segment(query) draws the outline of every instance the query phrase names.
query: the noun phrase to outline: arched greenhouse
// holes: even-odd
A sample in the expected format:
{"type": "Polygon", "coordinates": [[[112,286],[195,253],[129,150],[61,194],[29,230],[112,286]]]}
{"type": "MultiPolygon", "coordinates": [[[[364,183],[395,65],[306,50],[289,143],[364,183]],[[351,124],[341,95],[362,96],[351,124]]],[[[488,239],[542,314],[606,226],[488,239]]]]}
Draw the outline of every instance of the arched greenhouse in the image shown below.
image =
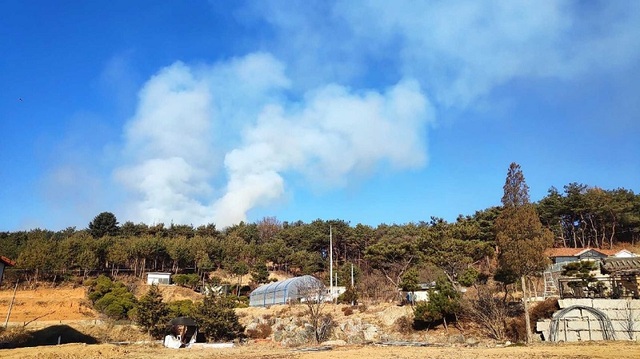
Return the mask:
{"type": "Polygon", "coordinates": [[[263,307],[280,304],[287,304],[293,301],[303,301],[314,297],[320,300],[326,295],[324,284],[318,279],[309,275],[305,275],[263,285],[255,289],[250,295],[250,306],[255,307],[263,307]]]}

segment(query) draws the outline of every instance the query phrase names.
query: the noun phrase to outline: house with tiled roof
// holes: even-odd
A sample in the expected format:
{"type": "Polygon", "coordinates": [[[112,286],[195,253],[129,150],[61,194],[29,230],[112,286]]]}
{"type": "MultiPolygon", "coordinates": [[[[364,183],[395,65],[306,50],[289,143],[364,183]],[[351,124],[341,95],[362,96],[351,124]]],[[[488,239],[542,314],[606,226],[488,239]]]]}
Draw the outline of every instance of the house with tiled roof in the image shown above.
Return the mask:
{"type": "Polygon", "coordinates": [[[544,253],[550,258],[553,268],[561,271],[562,266],[567,263],[584,260],[594,260],[598,261],[608,257],[623,258],[633,258],[638,256],[637,254],[633,253],[626,249],[619,250],[592,248],[553,248],[548,250],[544,253]]]}
{"type": "MultiPolygon", "coordinates": [[[[639,269],[632,266],[640,264],[640,258],[637,254],[625,249],[620,250],[589,248],[554,248],[549,249],[545,252],[552,262],[551,266],[544,272],[545,288],[545,296],[553,296],[564,292],[562,283],[568,284],[580,280],[575,278],[562,276],[562,272],[564,268],[568,263],[584,261],[590,261],[597,262],[596,268],[592,271],[591,275],[598,278],[598,281],[607,281],[607,285],[611,292],[618,288],[613,288],[614,282],[620,284],[622,280],[627,281],[626,277],[621,279],[621,275],[630,269],[639,269]],[[617,278],[610,278],[613,276],[617,278]]],[[[628,293],[633,293],[633,290],[629,290],[628,293]]],[[[637,289],[634,294],[637,297],[637,289]]]]}
{"type": "Polygon", "coordinates": [[[545,253],[550,258],[552,265],[551,271],[560,271],[564,265],[571,262],[586,260],[600,260],[609,257],[610,254],[601,249],[589,248],[554,248],[548,249],[545,253]]]}

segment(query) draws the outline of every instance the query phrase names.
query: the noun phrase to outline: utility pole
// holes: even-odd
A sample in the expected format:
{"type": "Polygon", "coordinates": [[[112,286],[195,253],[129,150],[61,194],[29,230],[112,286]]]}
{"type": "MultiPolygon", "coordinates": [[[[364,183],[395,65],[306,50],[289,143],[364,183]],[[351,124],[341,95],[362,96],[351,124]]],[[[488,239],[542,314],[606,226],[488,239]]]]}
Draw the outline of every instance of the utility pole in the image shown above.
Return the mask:
{"type": "MultiPolygon", "coordinates": [[[[355,292],[354,283],[354,267],[352,262],[351,264],[351,290],[355,292]]],[[[354,306],[354,302],[352,299],[351,305],[354,306]]]]}
{"type": "Polygon", "coordinates": [[[332,303],[333,301],[333,270],[332,241],[332,228],[330,224],[330,244],[329,249],[330,269],[330,296],[332,303]]]}

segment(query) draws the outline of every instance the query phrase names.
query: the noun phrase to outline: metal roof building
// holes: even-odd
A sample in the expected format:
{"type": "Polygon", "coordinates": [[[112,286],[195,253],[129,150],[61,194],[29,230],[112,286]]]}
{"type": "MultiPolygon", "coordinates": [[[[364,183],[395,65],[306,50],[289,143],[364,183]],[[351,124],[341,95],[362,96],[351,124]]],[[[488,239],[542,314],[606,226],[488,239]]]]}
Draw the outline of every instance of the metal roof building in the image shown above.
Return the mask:
{"type": "Polygon", "coordinates": [[[324,284],[318,279],[309,275],[305,275],[263,285],[255,289],[250,295],[250,306],[255,307],[263,307],[280,304],[287,304],[293,301],[304,299],[309,295],[310,290],[321,289],[324,291],[324,284]]]}

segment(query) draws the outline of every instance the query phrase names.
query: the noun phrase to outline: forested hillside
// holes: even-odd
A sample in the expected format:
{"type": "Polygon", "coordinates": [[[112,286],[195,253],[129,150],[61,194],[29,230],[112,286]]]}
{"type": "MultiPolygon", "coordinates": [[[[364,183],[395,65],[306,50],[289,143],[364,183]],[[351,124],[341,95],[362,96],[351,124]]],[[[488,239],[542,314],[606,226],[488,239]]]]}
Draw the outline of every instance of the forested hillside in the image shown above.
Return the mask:
{"type": "MultiPolygon", "coordinates": [[[[344,283],[349,277],[350,264],[354,264],[357,273],[363,281],[382,279],[391,286],[398,286],[404,273],[411,268],[437,267],[451,278],[457,277],[473,263],[482,271],[491,272],[490,264],[496,248],[495,220],[500,214],[503,207],[491,207],[467,216],[460,216],[452,223],[433,217],[425,222],[400,224],[381,224],[375,227],[336,220],[317,220],[310,222],[282,222],[270,216],[255,223],[242,223],[220,230],[213,224],[195,228],[189,225],[139,224],[128,222],[119,225],[115,215],[107,212],[98,214],[86,229],[70,228],[57,232],[42,229],[0,233],[0,254],[17,261],[18,265],[12,273],[27,281],[58,280],[69,274],[87,275],[99,272],[108,272],[114,275],[126,273],[140,276],[146,271],[194,272],[198,274],[221,268],[240,277],[252,273],[258,281],[264,281],[264,266],[294,274],[314,274],[325,277],[328,267],[329,227],[332,227],[334,246],[333,257],[339,272],[338,281],[344,283]]],[[[561,192],[554,188],[534,206],[542,223],[554,233],[554,246],[587,246],[608,248],[618,244],[635,244],[640,238],[640,196],[626,189],[607,190],[571,183],[561,192]]]]}

